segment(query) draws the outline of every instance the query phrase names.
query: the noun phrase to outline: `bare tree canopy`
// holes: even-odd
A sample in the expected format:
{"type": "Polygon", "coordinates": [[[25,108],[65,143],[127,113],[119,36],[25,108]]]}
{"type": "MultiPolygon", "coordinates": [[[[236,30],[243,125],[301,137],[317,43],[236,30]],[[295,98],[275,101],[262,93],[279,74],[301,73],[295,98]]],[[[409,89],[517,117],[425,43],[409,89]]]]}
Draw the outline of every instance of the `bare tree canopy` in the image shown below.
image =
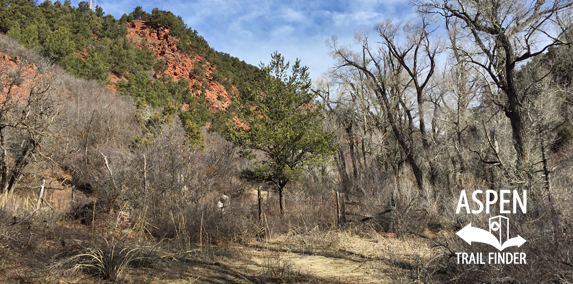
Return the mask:
{"type": "Polygon", "coordinates": [[[510,121],[512,129],[514,145],[517,156],[518,167],[523,167],[528,163],[529,153],[527,146],[525,111],[524,106],[525,94],[519,90],[516,78],[516,67],[521,63],[544,52],[550,47],[568,44],[561,35],[567,31],[566,21],[570,14],[572,2],[559,0],[549,1],[508,1],[504,0],[470,1],[459,0],[457,1],[432,1],[419,3],[420,11],[427,13],[436,13],[444,18],[449,31],[459,33],[458,42],[451,48],[466,61],[478,67],[489,82],[497,88],[491,90],[492,94],[491,101],[496,105],[501,108],[510,121]]]}
{"type": "MultiPolygon", "coordinates": [[[[389,21],[379,23],[376,28],[382,40],[382,45],[378,48],[371,47],[367,34],[357,34],[356,39],[360,42],[362,52],[356,52],[348,48],[338,46],[335,36],[331,43],[333,54],[338,61],[338,69],[350,68],[359,73],[351,77],[346,77],[347,82],[353,89],[349,93],[356,93],[356,86],[362,85],[370,89],[371,95],[363,98],[369,102],[361,103],[378,107],[364,109],[372,116],[382,115],[388,123],[394,136],[408,163],[412,169],[419,189],[423,189],[424,179],[419,155],[415,151],[416,144],[415,133],[420,133],[423,149],[429,149],[431,145],[431,139],[427,132],[426,118],[425,111],[429,102],[428,87],[432,77],[436,70],[436,56],[441,51],[435,40],[430,39],[433,35],[426,17],[422,14],[420,21],[412,21],[403,26],[395,24],[389,21]],[[383,110],[377,114],[371,112],[377,109],[383,110]]],[[[386,124],[378,123],[379,130],[385,128],[386,124]]],[[[430,168],[434,167],[430,162],[430,168]]]]}

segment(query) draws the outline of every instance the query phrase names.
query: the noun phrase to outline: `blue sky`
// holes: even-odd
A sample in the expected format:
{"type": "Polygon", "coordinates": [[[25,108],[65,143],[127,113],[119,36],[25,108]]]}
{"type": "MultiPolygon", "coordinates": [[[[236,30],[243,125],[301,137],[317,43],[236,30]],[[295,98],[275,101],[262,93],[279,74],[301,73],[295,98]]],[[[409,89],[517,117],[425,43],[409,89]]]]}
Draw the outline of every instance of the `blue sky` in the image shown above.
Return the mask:
{"type": "MultiPolygon", "coordinates": [[[[340,44],[352,44],[355,32],[362,30],[372,30],[377,22],[387,19],[398,21],[404,21],[416,16],[407,0],[391,0],[295,1],[257,0],[180,0],[172,1],[150,0],[137,1],[121,0],[100,0],[95,3],[102,7],[105,13],[119,18],[124,13],[131,13],[136,6],[142,6],[147,13],[154,8],[170,11],[175,14],[182,17],[187,26],[197,30],[215,50],[225,52],[249,63],[258,66],[260,62],[268,63],[272,52],[277,51],[284,55],[286,59],[292,62],[299,58],[302,64],[308,66],[312,78],[316,78],[326,72],[335,63],[329,54],[329,49],[326,42],[332,35],[337,34],[340,44]]],[[[79,1],[72,1],[76,7],[79,1]]]]}

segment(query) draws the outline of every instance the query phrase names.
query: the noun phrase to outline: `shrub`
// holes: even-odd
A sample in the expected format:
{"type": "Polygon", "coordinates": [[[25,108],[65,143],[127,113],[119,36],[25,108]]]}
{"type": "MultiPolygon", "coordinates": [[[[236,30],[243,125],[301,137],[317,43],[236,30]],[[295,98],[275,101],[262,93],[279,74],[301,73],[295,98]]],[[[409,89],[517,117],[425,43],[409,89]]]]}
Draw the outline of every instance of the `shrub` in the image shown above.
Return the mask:
{"type": "Polygon", "coordinates": [[[105,280],[115,281],[120,279],[124,276],[124,272],[134,260],[141,260],[142,256],[140,252],[140,248],[136,248],[129,245],[114,238],[108,241],[105,237],[102,242],[100,239],[100,241],[88,247],[81,253],[71,257],[69,261],[74,264],[74,270],[80,270],[93,275],[98,276],[105,280]]]}
{"type": "Polygon", "coordinates": [[[567,127],[565,126],[561,128],[561,129],[557,134],[557,136],[554,143],[553,143],[552,147],[554,150],[558,150],[570,145],[573,144],[573,131],[567,127]]]}

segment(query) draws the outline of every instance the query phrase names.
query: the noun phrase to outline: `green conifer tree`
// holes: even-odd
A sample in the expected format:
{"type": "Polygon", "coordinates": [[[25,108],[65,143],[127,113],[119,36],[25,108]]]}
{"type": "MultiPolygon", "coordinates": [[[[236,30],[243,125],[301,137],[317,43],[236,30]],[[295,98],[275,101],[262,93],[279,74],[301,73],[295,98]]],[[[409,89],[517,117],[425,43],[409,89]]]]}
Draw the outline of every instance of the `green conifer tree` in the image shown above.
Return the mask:
{"type": "Polygon", "coordinates": [[[30,25],[23,30],[21,38],[21,42],[28,48],[32,48],[37,46],[39,45],[38,32],[38,27],[35,25],[30,25]]]}
{"type": "Polygon", "coordinates": [[[17,23],[14,23],[12,28],[6,33],[7,36],[14,39],[18,41],[21,41],[21,31],[19,23],[15,22],[17,23]]]}
{"type": "Polygon", "coordinates": [[[44,49],[47,56],[50,56],[57,60],[60,60],[65,57],[73,53],[75,49],[75,43],[71,39],[72,35],[68,29],[64,27],[60,27],[55,31],[48,36],[44,45],[44,49]]]}
{"type": "Polygon", "coordinates": [[[283,190],[290,181],[297,179],[303,175],[303,167],[320,156],[333,154],[336,149],[333,133],[324,130],[322,124],[324,117],[319,105],[315,104],[316,94],[311,89],[311,81],[306,67],[301,67],[299,59],[295,62],[289,74],[289,63],[285,63],[284,57],[276,51],[272,56],[271,65],[261,67],[266,74],[259,88],[244,93],[242,106],[243,120],[248,126],[247,130],[230,125],[227,132],[228,138],[236,144],[246,149],[257,150],[265,154],[265,159],[255,162],[253,167],[242,173],[244,178],[269,182],[275,185],[279,193],[280,213],[285,214],[284,205],[283,190]]]}

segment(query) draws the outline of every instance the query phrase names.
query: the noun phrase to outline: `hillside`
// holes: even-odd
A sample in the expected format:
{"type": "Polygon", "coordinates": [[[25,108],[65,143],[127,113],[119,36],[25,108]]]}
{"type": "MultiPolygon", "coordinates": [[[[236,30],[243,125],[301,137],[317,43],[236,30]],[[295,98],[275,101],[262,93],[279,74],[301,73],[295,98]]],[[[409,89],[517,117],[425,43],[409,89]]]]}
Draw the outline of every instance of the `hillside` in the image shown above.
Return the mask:
{"type": "MultiPolygon", "coordinates": [[[[385,250],[402,245],[399,239],[386,239],[374,231],[368,238],[345,232],[323,232],[314,229],[307,234],[288,238],[288,228],[283,226],[284,219],[275,212],[268,210],[266,228],[254,223],[255,216],[252,184],[237,179],[243,161],[230,144],[214,133],[204,132],[206,143],[204,152],[193,151],[185,137],[182,125],[176,121],[161,123],[160,129],[148,143],[133,148],[133,136],[142,135],[133,98],[117,93],[98,83],[77,78],[7,37],[0,35],[0,83],[5,96],[1,98],[2,124],[16,125],[19,119],[25,124],[44,127],[33,133],[27,128],[17,128],[17,133],[0,127],[1,144],[8,156],[1,160],[8,168],[1,176],[14,175],[21,152],[30,151],[41,158],[25,157],[25,171],[21,172],[17,186],[0,195],[0,282],[5,283],[186,283],[273,283],[290,282],[337,283],[357,282],[368,283],[390,282],[409,269],[390,264],[399,259],[408,265],[415,262],[409,257],[421,249],[427,252],[430,248],[427,242],[417,240],[399,255],[392,257],[382,254],[385,250]],[[233,207],[223,214],[213,206],[221,191],[233,197],[233,207]],[[17,143],[23,138],[37,140],[43,147],[30,149],[31,144],[17,143]],[[35,106],[27,113],[21,111],[38,100],[42,102],[42,108],[35,106]],[[38,208],[35,202],[39,197],[40,188],[45,189],[38,208]],[[391,275],[385,274],[379,268],[396,269],[391,275]],[[91,266],[101,260],[102,266],[91,266]],[[28,116],[36,118],[28,122],[28,116]]],[[[288,222],[294,226],[330,227],[331,214],[327,210],[331,195],[327,193],[303,202],[288,201],[287,205],[298,213],[288,222]],[[318,216],[316,220],[307,220],[302,211],[318,216]]],[[[267,190],[263,205],[268,209],[276,203],[276,196],[267,190]]],[[[304,190],[299,184],[292,192],[302,198],[304,190]]]]}
{"type": "MultiPolygon", "coordinates": [[[[161,109],[165,107],[178,109],[170,112],[178,115],[184,124],[190,125],[192,132],[198,133],[198,127],[206,126],[220,131],[228,121],[233,121],[238,125],[242,124],[231,106],[232,100],[258,80],[260,73],[259,69],[227,54],[214,51],[197,32],[187,27],[182,20],[171,13],[154,9],[150,15],[138,7],[131,13],[118,20],[102,11],[99,7],[94,11],[89,10],[87,2],[82,2],[76,7],[71,7],[69,0],[63,3],[46,1],[38,5],[31,1],[22,1],[0,6],[0,30],[29,48],[37,49],[46,57],[62,65],[65,69],[81,78],[98,81],[123,94],[127,94],[137,99],[138,107],[144,112],[149,112],[149,108],[157,109],[159,117],[163,113],[161,109]]],[[[147,121],[140,121],[144,126],[147,121]]],[[[144,120],[150,118],[145,114],[144,120]]]]}

